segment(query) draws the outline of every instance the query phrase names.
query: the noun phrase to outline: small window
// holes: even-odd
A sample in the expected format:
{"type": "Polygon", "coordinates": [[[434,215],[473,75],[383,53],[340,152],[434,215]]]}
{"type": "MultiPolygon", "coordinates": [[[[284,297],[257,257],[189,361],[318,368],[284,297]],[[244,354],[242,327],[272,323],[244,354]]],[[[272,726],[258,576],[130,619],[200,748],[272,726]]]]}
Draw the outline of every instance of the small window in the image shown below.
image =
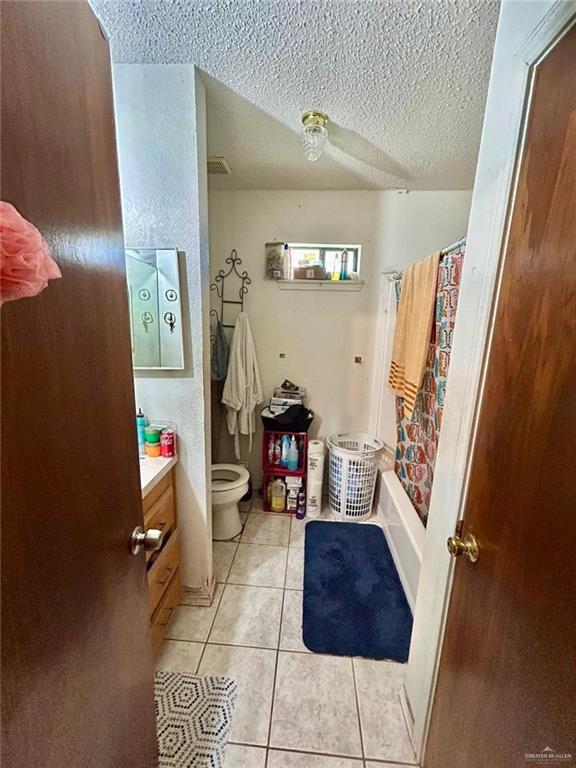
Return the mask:
{"type": "Polygon", "coordinates": [[[360,270],[360,245],[320,244],[311,244],[289,243],[290,261],[290,278],[295,279],[306,278],[310,277],[310,271],[316,268],[315,275],[320,279],[330,279],[335,273],[340,274],[344,260],[349,278],[353,272],[358,279],[360,270]]]}

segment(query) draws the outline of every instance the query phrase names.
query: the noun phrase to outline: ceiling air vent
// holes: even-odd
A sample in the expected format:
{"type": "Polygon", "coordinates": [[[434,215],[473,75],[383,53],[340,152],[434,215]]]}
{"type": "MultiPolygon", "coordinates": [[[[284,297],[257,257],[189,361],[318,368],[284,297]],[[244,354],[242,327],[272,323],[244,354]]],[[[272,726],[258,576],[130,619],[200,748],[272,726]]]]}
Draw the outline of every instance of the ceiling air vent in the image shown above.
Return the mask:
{"type": "Polygon", "coordinates": [[[225,157],[220,157],[215,156],[211,157],[208,157],[207,164],[207,169],[208,175],[231,175],[231,169],[229,163],[225,157]]]}

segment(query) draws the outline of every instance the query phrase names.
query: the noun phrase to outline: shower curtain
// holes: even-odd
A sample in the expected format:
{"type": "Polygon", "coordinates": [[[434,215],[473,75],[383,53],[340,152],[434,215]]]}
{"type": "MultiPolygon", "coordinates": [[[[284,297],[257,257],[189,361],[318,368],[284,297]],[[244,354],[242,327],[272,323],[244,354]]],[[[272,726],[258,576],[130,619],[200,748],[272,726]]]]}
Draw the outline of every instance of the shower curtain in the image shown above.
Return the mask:
{"type": "MultiPolygon", "coordinates": [[[[424,524],[427,522],[437,448],[442,419],[447,378],[465,247],[461,246],[442,257],[439,266],[437,284],[435,313],[425,372],[412,417],[409,421],[404,415],[403,398],[396,398],[397,432],[397,444],[395,466],[396,473],[424,524]]],[[[399,301],[401,281],[396,280],[396,297],[399,301]]]]}

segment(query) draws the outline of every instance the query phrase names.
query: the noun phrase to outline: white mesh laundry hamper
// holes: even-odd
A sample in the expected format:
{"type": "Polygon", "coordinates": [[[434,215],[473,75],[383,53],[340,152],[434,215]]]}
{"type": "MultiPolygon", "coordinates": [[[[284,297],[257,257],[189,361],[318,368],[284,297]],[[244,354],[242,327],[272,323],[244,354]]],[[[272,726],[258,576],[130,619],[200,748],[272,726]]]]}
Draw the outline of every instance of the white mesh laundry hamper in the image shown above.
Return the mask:
{"type": "Polygon", "coordinates": [[[329,501],[331,510],[341,519],[357,521],[366,519],[371,513],[378,466],[378,454],[385,447],[383,442],[365,433],[337,433],[329,437],[327,441],[329,449],[329,501]]]}

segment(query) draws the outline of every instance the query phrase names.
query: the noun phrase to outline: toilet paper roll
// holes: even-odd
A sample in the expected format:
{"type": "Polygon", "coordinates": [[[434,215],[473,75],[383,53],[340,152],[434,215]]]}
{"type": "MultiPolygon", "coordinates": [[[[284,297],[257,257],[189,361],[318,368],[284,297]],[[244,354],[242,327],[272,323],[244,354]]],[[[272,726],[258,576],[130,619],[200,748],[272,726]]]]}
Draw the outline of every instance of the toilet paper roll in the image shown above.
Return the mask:
{"type": "Polygon", "coordinates": [[[325,444],[323,440],[310,440],[308,444],[308,455],[324,455],[326,450],[325,444]]]}
{"type": "Polygon", "coordinates": [[[309,481],[313,483],[316,482],[321,482],[323,478],[324,464],[324,455],[309,455],[307,463],[308,477],[309,481]]]}
{"type": "Polygon", "coordinates": [[[322,509],[322,481],[317,482],[308,482],[307,491],[307,500],[306,513],[308,517],[319,517],[322,509]]]}

